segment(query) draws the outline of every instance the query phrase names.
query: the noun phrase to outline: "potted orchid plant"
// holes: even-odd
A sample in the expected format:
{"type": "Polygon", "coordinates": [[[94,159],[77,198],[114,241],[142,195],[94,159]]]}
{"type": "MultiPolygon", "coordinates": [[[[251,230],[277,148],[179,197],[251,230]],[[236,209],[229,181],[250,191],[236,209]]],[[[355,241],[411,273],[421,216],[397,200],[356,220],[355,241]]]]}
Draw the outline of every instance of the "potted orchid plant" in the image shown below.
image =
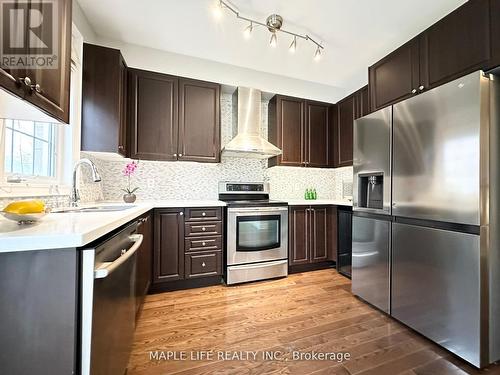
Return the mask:
{"type": "Polygon", "coordinates": [[[134,194],[139,188],[140,187],[131,188],[131,177],[135,172],[138,166],[138,162],[132,161],[126,165],[122,173],[126,178],[127,176],[128,185],[127,183],[127,188],[121,190],[126,193],[123,196],[123,200],[127,203],[134,203],[136,199],[136,195],[134,194]]]}

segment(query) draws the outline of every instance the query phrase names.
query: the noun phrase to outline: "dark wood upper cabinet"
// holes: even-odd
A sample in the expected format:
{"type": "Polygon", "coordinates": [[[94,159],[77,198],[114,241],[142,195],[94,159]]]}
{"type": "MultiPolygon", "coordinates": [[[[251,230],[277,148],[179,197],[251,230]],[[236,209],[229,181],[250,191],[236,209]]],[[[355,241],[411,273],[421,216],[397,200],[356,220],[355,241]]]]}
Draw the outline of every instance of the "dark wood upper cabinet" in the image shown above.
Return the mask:
{"type": "Polygon", "coordinates": [[[178,160],[205,162],[220,162],[220,84],[184,79],[179,80],[179,125],[178,160]]]}
{"type": "MultiPolygon", "coordinates": [[[[426,30],[421,36],[421,71],[422,75],[421,82],[425,89],[431,88],[450,81],[470,72],[487,67],[492,58],[491,37],[498,38],[498,35],[490,34],[490,0],[471,0],[426,30]]],[[[498,3],[498,0],[492,0],[491,4],[498,3]]]]}
{"type": "Polygon", "coordinates": [[[127,72],[126,64],[119,50],[90,44],[84,44],[83,53],[82,111],[81,147],[83,151],[114,152],[127,156],[126,128],[126,94],[127,72]]]}
{"type": "Polygon", "coordinates": [[[187,79],[158,73],[134,69],[129,69],[128,82],[128,127],[130,134],[130,158],[171,161],[176,160],[206,162],[220,162],[220,85],[213,83],[187,79]]]}
{"type": "Polygon", "coordinates": [[[369,68],[369,76],[370,98],[371,106],[373,111],[377,110],[391,104],[402,100],[416,93],[420,85],[419,58],[419,41],[418,38],[407,43],[390,54],[369,68]]]}
{"type": "Polygon", "coordinates": [[[134,69],[129,69],[128,79],[129,83],[129,119],[128,123],[130,135],[130,157],[135,159],[158,160],[177,160],[178,128],[178,77],[152,72],[134,69]]]}
{"type": "Polygon", "coordinates": [[[307,156],[307,166],[316,167],[324,167],[328,166],[329,150],[329,133],[331,130],[329,122],[329,104],[307,101],[306,104],[306,124],[307,134],[305,146],[305,153],[307,156]]]}
{"type": "Polygon", "coordinates": [[[370,113],[370,109],[369,92],[368,85],[366,85],[355,93],[354,95],[355,105],[355,111],[354,118],[357,119],[362,117],[370,113]]]}
{"type": "Polygon", "coordinates": [[[154,259],[153,282],[158,283],[184,279],[184,230],[183,209],[161,209],[155,211],[154,218],[154,259]]]}
{"type": "Polygon", "coordinates": [[[280,156],[270,159],[269,165],[298,166],[304,165],[304,151],[305,123],[304,112],[305,102],[301,99],[276,95],[271,100],[269,104],[268,117],[269,141],[282,150],[282,154],[280,156]]]}
{"type": "Polygon", "coordinates": [[[289,210],[289,265],[294,266],[335,260],[337,255],[337,218],[336,207],[330,206],[292,206],[289,210]]]}
{"type": "Polygon", "coordinates": [[[339,102],[336,106],[336,115],[334,123],[334,136],[333,138],[335,142],[334,146],[333,165],[337,167],[351,166],[353,161],[353,125],[355,117],[355,95],[352,95],[339,102]]]}
{"type": "Polygon", "coordinates": [[[277,95],[270,100],[268,114],[269,140],[282,150],[282,155],[271,159],[268,165],[328,167],[329,134],[330,129],[329,120],[329,110],[330,104],[312,101],[302,99],[277,95]]]}
{"type": "MultiPolygon", "coordinates": [[[[45,22],[40,25],[37,31],[43,40],[52,40],[54,51],[49,53],[57,56],[54,67],[50,68],[43,67],[25,67],[21,69],[0,69],[0,86],[18,96],[30,102],[49,115],[62,122],[69,123],[70,107],[71,46],[72,32],[72,0],[60,0],[53,3],[57,10],[45,18],[50,19],[54,13],[58,18],[54,22],[45,22]]],[[[45,7],[43,2],[32,1],[18,4],[23,10],[24,17],[22,25],[16,25],[23,30],[22,35],[26,36],[24,43],[24,51],[19,51],[19,55],[33,55],[28,37],[30,20],[31,10],[39,11],[43,15],[52,8],[45,7]]]]}
{"type": "Polygon", "coordinates": [[[407,98],[411,96],[433,88],[480,69],[487,70],[500,65],[500,42],[498,36],[500,32],[500,5],[498,0],[470,0],[446,16],[401,47],[379,61],[369,68],[369,80],[371,109],[374,111],[407,98]]]}

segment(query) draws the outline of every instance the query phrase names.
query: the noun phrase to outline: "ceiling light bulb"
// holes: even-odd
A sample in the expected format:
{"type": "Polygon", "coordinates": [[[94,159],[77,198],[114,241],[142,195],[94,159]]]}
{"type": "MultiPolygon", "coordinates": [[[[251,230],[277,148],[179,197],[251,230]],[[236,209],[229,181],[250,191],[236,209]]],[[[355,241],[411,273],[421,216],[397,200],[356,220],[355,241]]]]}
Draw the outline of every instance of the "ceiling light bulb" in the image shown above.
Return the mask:
{"type": "Polygon", "coordinates": [[[253,30],[253,23],[251,22],[244,30],[243,34],[245,39],[249,39],[253,30]]]}
{"type": "Polygon", "coordinates": [[[275,30],[274,32],[273,30],[272,35],[270,39],[270,42],[269,43],[271,47],[275,48],[277,45],[277,38],[275,30]]]}
{"type": "Polygon", "coordinates": [[[289,47],[289,52],[294,53],[295,53],[297,47],[297,43],[296,36],[294,36],[294,38],[292,42],[289,47]]]}
{"type": "Polygon", "coordinates": [[[213,14],[216,19],[220,19],[222,17],[223,11],[223,6],[221,1],[219,0],[218,0],[214,3],[213,8],[213,14]]]}
{"type": "Polygon", "coordinates": [[[314,59],[315,61],[319,61],[321,58],[321,48],[318,46],[314,55],[314,59]]]}

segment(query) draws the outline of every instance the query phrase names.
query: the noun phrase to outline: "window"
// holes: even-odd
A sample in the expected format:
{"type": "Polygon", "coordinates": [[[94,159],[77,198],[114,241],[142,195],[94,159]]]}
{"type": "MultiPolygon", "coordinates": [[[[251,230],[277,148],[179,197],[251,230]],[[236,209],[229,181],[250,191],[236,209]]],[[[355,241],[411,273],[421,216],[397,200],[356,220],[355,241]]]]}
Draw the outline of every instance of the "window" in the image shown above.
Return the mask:
{"type": "Polygon", "coordinates": [[[39,122],[8,119],[4,119],[5,135],[4,158],[4,173],[8,175],[17,175],[25,177],[37,177],[56,178],[56,167],[57,153],[56,149],[57,141],[57,124],[39,122]]]}

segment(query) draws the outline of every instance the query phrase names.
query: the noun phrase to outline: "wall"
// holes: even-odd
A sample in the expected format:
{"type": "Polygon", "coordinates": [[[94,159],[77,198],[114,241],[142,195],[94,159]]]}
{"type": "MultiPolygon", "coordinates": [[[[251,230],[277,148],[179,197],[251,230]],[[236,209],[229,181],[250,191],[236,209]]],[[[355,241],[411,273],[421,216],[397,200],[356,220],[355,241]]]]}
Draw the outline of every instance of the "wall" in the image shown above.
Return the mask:
{"type": "MultiPolygon", "coordinates": [[[[341,199],[342,195],[342,179],[352,179],[352,168],[331,169],[281,167],[274,167],[267,170],[267,160],[232,158],[222,156],[221,163],[215,164],[208,163],[140,161],[136,175],[132,179],[132,186],[141,186],[137,194],[139,199],[149,200],[156,199],[217,199],[218,181],[269,181],[271,185],[271,198],[276,199],[302,199],[305,188],[316,188],[319,198],[341,199]]],[[[82,155],[91,158],[96,164],[101,174],[103,181],[98,184],[92,183],[84,184],[82,194],[87,200],[103,199],[110,200],[119,200],[124,193],[120,190],[126,186],[126,180],[121,173],[128,159],[118,158],[107,158],[95,153],[82,153],[82,155]]],[[[235,127],[233,123],[232,96],[228,94],[221,94],[221,142],[223,147],[232,137],[235,127]]],[[[268,102],[262,102],[262,114],[261,132],[267,137],[267,116],[268,102]]]]}
{"type": "Polygon", "coordinates": [[[120,49],[128,66],[131,67],[203,80],[216,82],[231,86],[242,86],[256,88],[265,92],[274,93],[333,103],[345,97],[348,93],[345,89],[292,78],[236,66],[155,49],[99,38],[98,43],[109,47],[120,49]]]}

